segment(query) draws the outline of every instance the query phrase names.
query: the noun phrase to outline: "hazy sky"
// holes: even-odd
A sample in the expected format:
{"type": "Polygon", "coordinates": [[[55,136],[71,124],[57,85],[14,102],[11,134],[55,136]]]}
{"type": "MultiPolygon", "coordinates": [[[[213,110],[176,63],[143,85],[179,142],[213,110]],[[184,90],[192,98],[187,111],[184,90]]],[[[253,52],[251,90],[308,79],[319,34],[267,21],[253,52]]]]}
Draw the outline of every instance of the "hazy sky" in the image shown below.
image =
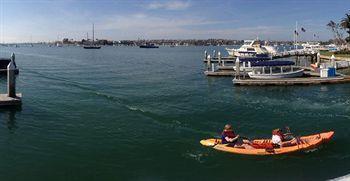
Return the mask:
{"type": "Polygon", "coordinates": [[[215,38],[238,39],[251,39],[259,36],[260,39],[279,40],[292,40],[295,22],[306,29],[306,33],[301,33],[300,38],[304,40],[313,40],[313,34],[317,34],[321,40],[327,40],[333,36],[325,25],[331,20],[339,21],[350,8],[350,0],[172,0],[166,1],[154,0],[28,0],[0,0],[0,42],[53,41],[64,37],[78,39],[85,38],[88,31],[91,36],[91,28],[93,21],[95,25],[95,37],[99,39],[111,39],[115,40],[130,39],[184,39],[193,38],[200,39],[215,38]]]}

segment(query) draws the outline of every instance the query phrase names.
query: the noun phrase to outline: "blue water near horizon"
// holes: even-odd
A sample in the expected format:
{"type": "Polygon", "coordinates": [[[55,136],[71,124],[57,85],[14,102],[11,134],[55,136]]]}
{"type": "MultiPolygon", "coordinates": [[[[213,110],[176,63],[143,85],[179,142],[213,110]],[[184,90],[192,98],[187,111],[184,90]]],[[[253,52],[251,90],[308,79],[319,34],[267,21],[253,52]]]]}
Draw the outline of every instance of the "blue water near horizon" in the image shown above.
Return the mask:
{"type": "MultiPolygon", "coordinates": [[[[205,66],[202,62],[204,50],[220,49],[224,53],[223,47],[161,47],[157,49],[142,49],[134,47],[103,47],[99,50],[86,50],[80,47],[0,47],[0,57],[9,57],[13,51],[16,55],[16,61],[20,69],[17,79],[18,92],[23,93],[23,107],[19,110],[0,109],[0,180],[225,180],[229,179],[242,180],[324,180],[350,174],[350,144],[348,127],[350,126],[350,84],[304,86],[258,87],[235,87],[230,77],[206,77],[203,73],[205,66]],[[328,144],[313,152],[267,157],[234,155],[203,147],[198,143],[202,139],[218,136],[226,123],[231,123],[238,134],[253,138],[269,137],[272,129],[288,125],[297,136],[331,130],[335,131],[334,139],[328,144]]],[[[6,77],[0,77],[0,91],[5,92],[6,77]]]]}

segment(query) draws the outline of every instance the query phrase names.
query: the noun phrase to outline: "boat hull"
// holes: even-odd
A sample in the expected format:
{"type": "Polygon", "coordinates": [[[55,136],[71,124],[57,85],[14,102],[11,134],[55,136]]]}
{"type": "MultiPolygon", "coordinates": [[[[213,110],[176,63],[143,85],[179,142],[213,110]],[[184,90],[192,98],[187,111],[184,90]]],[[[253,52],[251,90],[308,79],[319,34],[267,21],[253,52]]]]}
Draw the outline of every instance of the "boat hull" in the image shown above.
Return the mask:
{"type": "Polygon", "coordinates": [[[149,45],[151,46],[146,45],[142,45],[138,47],[143,48],[159,48],[159,46],[155,46],[149,45]]]}
{"type": "Polygon", "coordinates": [[[248,74],[250,78],[255,79],[273,79],[290,78],[299,77],[303,76],[304,72],[304,69],[301,69],[301,70],[290,72],[283,73],[267,74],[254,74],[253,72],[249,72],[248,74]]]}
{"type": "Polygon", "coordinates": [[[100,46],[85,46],[82,48],[87,49],[100,49],[102,47],[100,46]]]}
{"type": "MultiPolygon", "coordinates": [[[[334,134],[335,133],[332,131],[326,132],[307,136],[299,137],[300,143],[297,144],[293,146],[284,147],[280,148],[275,148],[271,150],[264,149],[260,148],[259,149],[253,148],[249,149],[237,147],[233,147],[226,144],[221,144],[221,140],[219,139],[211,139],[201,140],[200,143],[204,146],[206,146],[211,147],[217,150],[236,154],[253,155],[274,155],[285,154],[303,151],[311,150],[316,148],[322,144],[327,142],[330,141],[334,134]]],[[[256,139],[258,140],[254,140],[251,142],[258,144],[264,143],[264,144],[268,143],[272,143],[270,139],[256,139]]]]}

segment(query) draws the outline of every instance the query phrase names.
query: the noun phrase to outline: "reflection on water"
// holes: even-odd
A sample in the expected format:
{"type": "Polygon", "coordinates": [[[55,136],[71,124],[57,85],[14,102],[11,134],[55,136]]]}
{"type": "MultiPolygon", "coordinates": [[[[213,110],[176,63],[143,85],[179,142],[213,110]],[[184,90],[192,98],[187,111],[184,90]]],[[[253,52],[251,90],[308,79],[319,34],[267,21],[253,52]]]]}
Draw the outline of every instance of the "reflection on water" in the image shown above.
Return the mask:
{"type": "Polygon", "coordinates": [[[0,109],[0,113],[1,119],[5,125],[10,131],[10,132],[14,132],[18,127],[16,121],[16,114],[21,111],[21,107],[13,107],[9,109],[0,109]]]}

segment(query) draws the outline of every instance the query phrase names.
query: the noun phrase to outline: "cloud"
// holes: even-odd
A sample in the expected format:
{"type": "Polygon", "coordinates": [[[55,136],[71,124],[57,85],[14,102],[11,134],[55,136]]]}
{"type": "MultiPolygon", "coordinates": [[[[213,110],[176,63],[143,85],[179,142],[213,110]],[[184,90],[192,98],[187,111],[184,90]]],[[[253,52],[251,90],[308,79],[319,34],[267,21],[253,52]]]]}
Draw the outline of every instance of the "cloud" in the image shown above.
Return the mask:
{"type": "Polygon", "coordinates": [[[170,1],[168,2],[151,2],[151,3],[147,5],[147,9],[158,9],[175,10],[183,10],[188,8],[189,6],[190,8],[190,4],[187,0],[186,2],[182,1],[170,1]]]}
{"type": "Polygon", "coordinates": [[[110,17],[98,25],[98,29],[102,31],[109,32],[108,38],[117,39],[138,39],[136,38],[155,39],[168,38],[173,39],[182,38],[180,39],[195,38],[199,39],[216,38],[226,38],[239,39],[256,38],[257,35],[261,38],[266,38],[270,39],[273,37],[278,37],[282,39],[291,32],[288,28],[281,26],[260,26],[260,25],[244,27],[233,27],[235,26],[233,22],[237,22],[237,20],[210,20],[200,17],[172,17],[172,18],[139,13],[132,15],[116,15],[110,17]],[[227,27],[228,23],[233,25],[231,27],[227,27]]]}
{"type": "Polygon", "coordinates": [[[204,25],[208,25],[218,23],[224,23],[228,21],[209,21],[202,18],[189,18],[191,17],[183,18],[168,18],[155,16],[151,16],[146,14],[138,13],[139,14],[129,15],[116,15],[112,17],[110,17],[103,22],[101,24],[100,28],[105,29],[121,29],[125,30],[126,29],[139,28],[139,30],[155,29],[162,28],[171,28],[189,26],[204,25]]]}

